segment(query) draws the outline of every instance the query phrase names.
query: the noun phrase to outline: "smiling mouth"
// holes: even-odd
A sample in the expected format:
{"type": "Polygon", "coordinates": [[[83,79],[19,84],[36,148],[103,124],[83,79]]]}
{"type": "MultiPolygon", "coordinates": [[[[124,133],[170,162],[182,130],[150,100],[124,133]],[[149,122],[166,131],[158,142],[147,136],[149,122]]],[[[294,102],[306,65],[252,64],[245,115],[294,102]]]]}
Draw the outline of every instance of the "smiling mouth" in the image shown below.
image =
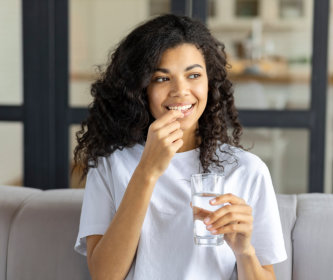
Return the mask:
{"type": "Polygon", "coordinates": [[[190,104],[192,105],[178,106],[167,106],[165,107],[169,110],[177,110],[183,112],[185,112],[191,109],[192,109],[195,104],[190,104]]]}

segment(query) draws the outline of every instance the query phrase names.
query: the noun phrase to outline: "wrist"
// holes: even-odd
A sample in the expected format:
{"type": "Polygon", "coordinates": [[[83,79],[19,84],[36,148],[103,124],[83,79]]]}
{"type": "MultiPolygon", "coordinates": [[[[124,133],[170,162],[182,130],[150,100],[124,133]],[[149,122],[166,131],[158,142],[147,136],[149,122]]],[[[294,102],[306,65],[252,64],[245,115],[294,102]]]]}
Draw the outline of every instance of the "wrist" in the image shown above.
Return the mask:
{"type": "Polygon", "coordinates": [[[143,164],[140,162],[137,167],[135,171],[147,184],[151,185],[155,185],[156,182],[160,176],[156,174],[153,173],[155,172],[152,172],[151,168],[148,167],[148,168],[143,164]]]}
{"type": "Polygon", "coordinates": [[[251,243],[249,246],[240,252],[235,253],[236,259],[241,258],[245,258],[252,257],[256,255],[255,249],[252,245],[251,243]]]}

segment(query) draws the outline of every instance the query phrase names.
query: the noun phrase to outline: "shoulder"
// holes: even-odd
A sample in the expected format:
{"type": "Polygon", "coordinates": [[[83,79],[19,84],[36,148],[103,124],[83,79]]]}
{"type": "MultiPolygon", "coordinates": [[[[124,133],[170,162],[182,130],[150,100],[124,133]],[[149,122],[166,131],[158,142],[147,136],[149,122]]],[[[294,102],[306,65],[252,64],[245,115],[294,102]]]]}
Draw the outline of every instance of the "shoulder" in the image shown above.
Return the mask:
{"type": "Polygon", "coordinates": [[[122,166],[126,167],[127,166],[129,167],[136,163],[140,158],[144,147],[139,144],[137,144],[131,147],[126,147],[119,149],[116,150],[109,155],[107,156],[101,156],[97,158],[97,165],[98,166],[89,168],[89,172],[92,173],[97,172],[104,175],[114,170],[116,166],[122,166]]]}
{"type": "Polygon", "coordinates": [[[135,161],[135,162],[141,157],[144,147],[144,146],[140,144],[136,144],[130,147],[126,147],[119,149],[118,149],[115,151],[107,158],[109,162],[115,161],[120,162],[118,161],[123,161],[130,162],[135,161]]]}
{"type": "Polygon", "coordinates": [[[110,155],[104,159],[109,169],[112,174],[114,180],[118,181],[118,178],[126,178],[132,174],[140,161],[144,146],[140,144],[136,144],[130,147],[125,147],[121,149],[118,149],[110,155]]]}
{"type": "Polygon", "coordinates": [[[225,171],[225,175],[231,192],[246,200],[251,206],[257,205],[259,198],[262,203],[264,203],[274,198],[274,190],[269,170],[266,165],[257,155],[239,148],[224,145],[224,148],[231,154],[228,156],[233,158],[234,162],[226,166],[225,171]]]}
{"type": "Polygon", "coordinates": [[[237,169],[247,173],[255,173],[259,172],[259,173],[267,171],[267,167],[265,163],[256,155],[248,151],[243,150],[243,149],[226,144],[223,144],[218,152],[220,159],[225,163],[224,165],[226,169],[230,169],[232,170],[237,169]]]}
{"type": "Polygon", "coordinates": [[[105,190],[103,189],[107,189],[111,191],[113,198],[115,195],[114,187],[121,185],[126,187],[130,178],[136,167],[139,160],[140,160],[143,146],[137,145],[132,146],[134,147],[128,147],[121,149],[119,149],[107,156],[101,156],[97,158],[97,166],[89,168],[88,175],[87,173],[86,190],[87,187],[95,190],[99,188],[105,190]]]}
{"type": "Polygon", "coordinates": [[[99,164],[103,165],[106,165],[113,161],[118,160],[133,159],[138,157],[141,156],[142,152],[143,152],[144,146],[140,144],[136,144],[130,147],[126,147],[120,148],[111,153],[110,155],[106,156],[102,156],[98,158],[98,166],[99,164]]]}

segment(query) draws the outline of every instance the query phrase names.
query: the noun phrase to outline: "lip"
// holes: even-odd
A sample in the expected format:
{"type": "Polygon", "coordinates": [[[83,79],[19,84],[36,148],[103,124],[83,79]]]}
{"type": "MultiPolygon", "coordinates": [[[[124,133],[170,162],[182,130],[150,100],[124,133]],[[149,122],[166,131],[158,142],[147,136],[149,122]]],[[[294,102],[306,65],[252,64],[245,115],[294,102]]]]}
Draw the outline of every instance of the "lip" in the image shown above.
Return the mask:
{"type": "Polygon", "coordinates": [[[176,107],[181,106],[192,105],[192,107],[188,110],[184,111],[180,111],[184,114],[184,118],[185,117],[189,115],[193,112],[194,108],[196,105],[196,103],[175,103],[173,104],[172,104],[165,106],[167,110],[170,110],[166,107],[176,107]]]}
{"type": "Polygon", "coordinates": [[[185,117],[191,114],[194,109],[194,108],[196,104],[195,103],[191,105],[193,106],[188,110],[186,111],[182,111],[183,115],[184,113],[184,117],[185,117]]]}
{"type": "Polygon", "coordinates": [[[193,105],[196,103],[186,102],[184,103],[175,103],[166,105],[165,107],[180,107],[189,105],[193,105]]]}

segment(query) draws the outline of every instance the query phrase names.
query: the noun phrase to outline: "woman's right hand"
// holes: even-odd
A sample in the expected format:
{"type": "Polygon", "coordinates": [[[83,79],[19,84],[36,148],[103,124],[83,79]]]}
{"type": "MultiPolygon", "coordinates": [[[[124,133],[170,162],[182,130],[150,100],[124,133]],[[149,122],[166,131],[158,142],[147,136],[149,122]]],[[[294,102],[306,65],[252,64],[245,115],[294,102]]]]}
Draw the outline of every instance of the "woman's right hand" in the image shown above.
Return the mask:
{"type": "Polygon", "coordinates": [[[177,151],[182,147],[183,143],[182,136],[183,138],[183,132],[180,128],[180,122],[176,120],[185,116],[182,112],[175,110],[170,110],[163,115],[152,123],[149,128],[146,143],[139,165],[141,169],[148,173],[150,177],[157,180],[163,173],[167,168],[172,158],[177,151]]]}

